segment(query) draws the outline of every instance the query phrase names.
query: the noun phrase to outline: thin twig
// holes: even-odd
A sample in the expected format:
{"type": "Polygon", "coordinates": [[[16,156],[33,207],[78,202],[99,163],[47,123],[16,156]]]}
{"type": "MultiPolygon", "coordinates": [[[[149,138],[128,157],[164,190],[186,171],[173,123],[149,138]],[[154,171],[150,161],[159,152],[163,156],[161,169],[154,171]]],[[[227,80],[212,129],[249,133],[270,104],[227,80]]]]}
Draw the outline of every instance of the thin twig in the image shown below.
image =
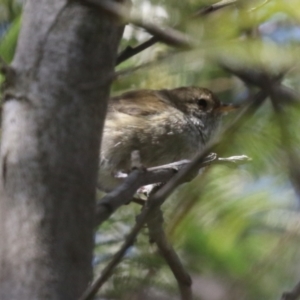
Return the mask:
{"type": "Polygon", "coordinates": [[[240,65],[233,65],[224,61],[220,61],[219,64],[224,70],[238,77],[243,80],[247,84],[256,86],[264,90],[267,82],[272,82],[272,84],[276,83],[280,83],[280,82],[287,71],[288,70],[283,70],[277,74],[271,76],[264,71],[263,69],[257,68],[247,68],[243,67],[242,69],[240,65]]]}
{"type": "Polygon", "coordinates": [[[158,182],[164,181],[163,179],[172,177],[176,171],[170,168],[171,169],[163,169],[159,171],[153,172],[146,172],[142,170],[138,169],[132,171],[122,184],[102,198],[97,205],[96,208],[95,227],[100,225],[111,216],[111,214],[121,206],[130,202],[132,198],[135,193],[141,186],[158,182]]]}
{"type": "Polygon", "coordinates": [[[294,287],[292,291],[288,292],[284,292],[282,295],[281,300],[296,300],[300,298],[300,282],[298,282],[295,287],[294,287]]]}
{"type": "MultiPolygon", "coordinates": [[[[136,55],[160,41],[155,35],[144,42],[137,46],[133,48],[134,47],[129,46],[118,55],[116,65],[120,64],[126,60],[136,55]]],[[[192,15],[192,17],[196,17],[203,16],[207,15],[217,10],[235,3],[237,1],[227,1],[224,3],[225,1],[222,1],[204,8],[198,11],[192,15]]]]}
{"type": "MultiPolygon", "coordinates": [[[[150,168],[146,170],[142,169],[135,169],[125,178],[123,180],[122,184],[102,198],[97,204],[96,209],[95,225],[98,226],[108,219],[114,211],[115,211],[121,206],[129,203],[138,189],[143,186],[160,182],[166,182],[172,178],[177,172],[191,163],[189,160],[184,160],[172,163],[165,165],[150,168]]],[[[202,168],[214,164],[223,164],[229,166],[234,166],[248,162],[250,160],[246,155],[227,157],[229,158],[218,158],[216,154],[209,154],[200,166],[202,168]]],[[[193,179],[193,177],[186,178],[187,181],[193,179]]]]}
{"type": "Polygon", "coordinates": [[[180,48],[189,49],[194,48],[195,42],[192,38],[170,27],[165,26],[163,29],[153,23],[147,22],[139,18],[140,17],[130,15],[129,8],[124,5],[118,3],[114,1],[102,0],[83,0],[83,4],[84,3],[91,5],[115,17],[123,23],[130,23],[136,26],[140,27],[144,29],[151,34],[155,36],[158,40],[167,44],[168,45],[180,48]]]}
{"type": "Polygon", "coordinates": [[[137,46],[133,48],[130,46],[126,47],[118,56],[117,58],[116,65],[118,65],[125,61],[141,52],[150,47],[159,41],[156,36],[151,37],[151,38],[137,46]]]}
{"type": "Polygon", "coordinates": [[[172,246],[168,241],[164,232],[163,227],[163,218],[162,213],[160,207],[157,207],[148,219],[147,223],[149,231],[151,242],[155,242],[157,246],[160,253],[169,266],[173,273],[177,281],[181,296],[181,300],[189,300],[193,299],[191,286],[192,282],[191,278],[187,272],[184,268],[177,254],[172,246]]]}
{"type": "MultiPolygon", "coordinates": [[[[138,169],[133,170],[124,181],[122,184],[102,198],[97,204],[96,208],[95,227],[100,225],[111,216],[111,214],[115,211],[121,206],[130,202],[133,196],[140,187],[143,186],[159,182],[165,182],[172,178],[176,172],[187,165],[190,161],[181,161],[173,164],[165,165],[159,167],[149,168],[148,170],[138,169]]],[[[208,161],[204,162],[203,166],[213,161],[209,157],[208,161]]]]}
{"type": "Polygon", "coordinates": [[[121,77],[126,76],[140,69],[145,68],[150,66],[155,65],[164,61],[165,60],[169,59],[176,54],[178,54],[177,52],[173,51],[168,51],[168,52],[162,55],[161,55],[154,60],[143,63],[137,66],[126,68],[116,72],[112,75],[112,80],[116,80],[120,78],[121,77]]]}
{"type": "Polygon", "coordinates": [[[264,2],[258,5],[257,6],[250,9],[249,8],[249,12],[252,12],[259,9],[264,6],[270,2],[270,0],[265,0],[264,2]]]}
{"type": "Polygon", "coordinates": [[[208,14],[218,10],[225,7],[235,4],[238,1],[236,0],[223,0],[216,3],[203,8],[197,11],[194,15],[194,17],[204,16],[208,14]]]}

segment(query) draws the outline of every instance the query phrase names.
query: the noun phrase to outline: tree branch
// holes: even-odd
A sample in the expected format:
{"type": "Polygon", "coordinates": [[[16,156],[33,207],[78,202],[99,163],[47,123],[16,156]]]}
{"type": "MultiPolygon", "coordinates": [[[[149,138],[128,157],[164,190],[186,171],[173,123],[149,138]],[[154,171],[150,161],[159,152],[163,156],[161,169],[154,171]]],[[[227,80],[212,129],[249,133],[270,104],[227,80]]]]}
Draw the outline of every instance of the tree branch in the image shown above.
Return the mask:
{"type": "Polygon", "coordinates": [[[147,221],[151,242],[155,242],[161,255],[169,266],[175,277],[177,281],[181,296],[181,300],[191,300],[193,297],[191,288],[192,282],[191,278],[187,272],[184,268],[177,254],[167,239],[163,229],[163,218],[162,213],[160,207],[156,207],[153,212],[150,216],[147,221]]]}
{"type": "Polygon", "coordinates": [[[284,292],[282,295],[281,300],[298,300],[300,297],[300,282],[298,282],[294,288],[293,287],[292,291],[288,292],[284,292]]]}
{"type": "Polygon", "coordinates": [[[185,49],[190,49],[194,47],[195,43],[192,38],[170,27],[166,27],[163,29],[152,23],[144,21],[136,16],[130,16],[130,11],[125,5],[119,4],[116,2],[105,0],[81,0],[85,3],[106,12],[116,18],[123,23],[130,23],[136,26],[144,29],[148,32],[156,37],[160,41],[172,46],[185,49]]]}
{"type": "MultiPolygon", "coordinates": [[[[126,60],[134,56],[155,44],[156,43],[160,41],[157,37],[158,36],[153,36],[146,41],[137,46],[133,48],[129,46],[119,54],[117,60],[116,65],[120,64],[126,60]]],[[[217,10],[235,3],[237,1],[233,0],[229,0],[231,1],[221,1],[213,5],[211,5],[207,7],[196,12],[193,16],[194,17],[204,16],[209,14],[217,10]]]]}
{"type": "Polygon", "coordinates": [[[235,4],[238,1],[236,0],[223,0],[216,3],[203,8],[197,11],[194,15],[194,17],[204,16],[208,14],[216,11],[222,8],[235,4]]]}
{"type": "MultiPolygon", "coordinates": [[[[110,217],[112,213],[118,209],[121,206],[129,203],[136,192],[141,186],[162,182],[166,182],[172,178],[177,172],[183,168],[188,166],[191,162],[187,160],[181,161],[147,169],[148,170],[138,169],[133,170],[124,180],[122,184],[102,198],[97,204],[96,209],[95,225],[98,226],[110,217]]],[[[206,157],[206,158],[200,166],[202,168],[214,164],[220,164],[230,166],[234,166],[248,162],[250,160],[246,155],[227,157],[229,158],[218,158],[216,154],[214,154],[206,157]]],[[[193,177],[186,178],[186,182],[191,180],[197,175],[197,171],[193,177]]]]}
{"type": "Polygon", "coordinates": [[[137,46],[133,48],[130,46],[127,47],[118,55],[116,65],[118,65],[132,57],[138,54],[146,49],[150,47],[159,41],[160,40],[156,37],[154,36],[137,46]]]}

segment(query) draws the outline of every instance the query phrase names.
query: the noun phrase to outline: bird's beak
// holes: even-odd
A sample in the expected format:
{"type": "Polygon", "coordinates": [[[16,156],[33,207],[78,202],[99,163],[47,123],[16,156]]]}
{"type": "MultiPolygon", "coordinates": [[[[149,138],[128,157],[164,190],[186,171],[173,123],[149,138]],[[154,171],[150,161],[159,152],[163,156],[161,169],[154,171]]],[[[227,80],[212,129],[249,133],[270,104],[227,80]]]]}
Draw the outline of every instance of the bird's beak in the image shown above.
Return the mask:
{"type": "Polygon", "coordinates": [[[229,112],[234,111],[240,108],[240,106],[238,105],[231,104],[227,104],[221,103],[221,105],[215,109],[219,112],[224,113],[225,113],[229,112]]]}

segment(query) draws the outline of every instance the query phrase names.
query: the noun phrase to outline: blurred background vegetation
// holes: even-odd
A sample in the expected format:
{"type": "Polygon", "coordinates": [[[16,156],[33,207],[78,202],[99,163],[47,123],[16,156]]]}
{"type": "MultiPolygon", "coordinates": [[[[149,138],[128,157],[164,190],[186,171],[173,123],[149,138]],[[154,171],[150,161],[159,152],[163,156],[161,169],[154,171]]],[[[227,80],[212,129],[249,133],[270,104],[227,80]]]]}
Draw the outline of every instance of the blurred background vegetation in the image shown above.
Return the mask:
{"type": "MultiPolygon", "coordinates": [[[[196,299],[206,300],[265,299],[279,299],[283,291],[291,289],[300,279],[300,249],[298,245],[300,232],[300,199],[290,181],[287,155],[281,141],[279,127],[270,102],[266,101],[256,114],[241,128],[236,136],[228,138],[228,146],[222,156],[246,154],[253,159],[250,163],[234,168],[214,165],[206,169],[193,181],[180,187],[164,205],[165,228],[169,238],[193,279],[193,289],[196,299]]],[[[260,68],[274,73],[288,70],[282,83],[299,93],[300,85],[299,59],[300,33],[300,2],[296,0],[242,1],[204,16],[195,17],[195,12],[215,2],[196,0],[183,1],[173,0],[133,0],[133,11],[142,18],[157,25],[173,27],[193,37],[197,42],[197,47],[190,51],[174,49],[158,42],[146,50],[117,66],[117,71],[130,70],[115,80],[112,87],[112,95],[132,89],[147,88],[159,89],[190,85],[204,86],[214,91],[223,102],[242,103],[256,89],[246,85],[236,77],[224,71],[219,65],[219,61],[230,61],[242,67],[260,68]]],[[[105,286],[98,299],[178,299],[178,293],[175,279],[167,266],[157,253],[155,247],[149,244],[146,227],[134,246],[129,251],[112,278],[105,286]]],[[[94,265],[97,274],[120,245],[132,226],[140,209],[135,203],[121,209],[97,231],[94,265]]],[[[22,1],[0,0],[0,55],[9,63],[13,57],[21,22],[22,1]]],[[[149,34],[142,29],[127,24],[120,47],[120,52],[129,45],[133,47],[150,38],[149,34]]],[[[299,105],[287,106],[288,127],[293,144],[299,149],[300,131],[299,127],[300,113],[299,105]]],[[[233,117],[229,115],[224,123],[233,117]]]]}

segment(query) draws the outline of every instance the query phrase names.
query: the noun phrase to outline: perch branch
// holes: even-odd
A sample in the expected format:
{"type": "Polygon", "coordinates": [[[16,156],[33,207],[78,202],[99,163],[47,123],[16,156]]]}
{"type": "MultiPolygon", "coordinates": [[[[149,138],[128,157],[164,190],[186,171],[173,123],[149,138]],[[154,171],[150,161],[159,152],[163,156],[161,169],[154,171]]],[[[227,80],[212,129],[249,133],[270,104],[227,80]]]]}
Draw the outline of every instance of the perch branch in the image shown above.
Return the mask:
{"type": "MultiPolygon", "coordinates": [[[[102,198],[98,203],[96,207],[95,223],[97,227],[110,217],[113,212],[123,205],[129,203],[136,192],[141,186],[143,186],[160,182],[166,182],[176,174],[180,170],[188,165],[191,162],[187,160],[183,160],[178,162],[168,164],[157,167],[153,167],[146,170],[138,169],[133,170],[124,180],[122,184],[102,198]]],[[[250,158],[244,155],[225,158],[218,158],[216,154],[212,154],[206,157],[206,158],[200,166],[202,168],[214,164],[220,164],[230,166],[234,166],[248,162],[250,158]]],[[[187,182],[193,178],[187,178],[187,182]]]]}

